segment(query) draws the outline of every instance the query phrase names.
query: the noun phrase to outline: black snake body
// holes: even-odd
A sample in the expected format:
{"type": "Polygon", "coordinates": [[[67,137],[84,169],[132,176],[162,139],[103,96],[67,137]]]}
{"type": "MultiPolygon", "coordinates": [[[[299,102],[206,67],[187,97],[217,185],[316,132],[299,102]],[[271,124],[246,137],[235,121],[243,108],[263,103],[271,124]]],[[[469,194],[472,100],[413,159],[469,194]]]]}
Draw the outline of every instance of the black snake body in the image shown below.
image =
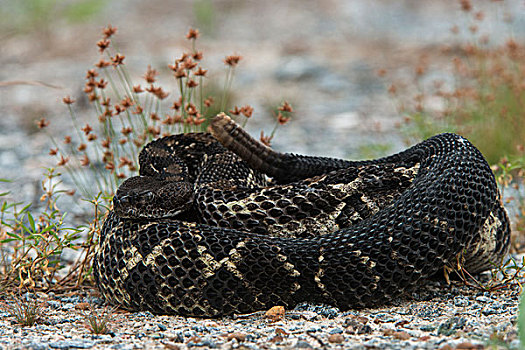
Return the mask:
{"type": "Polygon", "coordinates": [[[510,231],[507,215],[501,203],[497,186],[490,168],[480,152],[463,137],[453,134],[437,135],[398,154],[376,160],[355,162],[336,159],[277,153],[256,142],[226,116],[217,116],[212,125],[212,133],[225,147],[208,134],[177,135],[158,140],[145,147],[140,156],[140,177],[127,179],[114,198],[115,210],[109,213],[102,230],[94,264],[94,275],[100,291],[109,302],[134,310],[149,310],[155,313],[211,317],[250,312],[280,305],[290,308],[300,302],[326,303],[343,309],[376,305],[413,289],[421,282],[459,260],[472,272],[479,272],[497,265],[508,251],[510,231]],[[260,173],[265,173],[273,179],[269,185],[260,173]]]}

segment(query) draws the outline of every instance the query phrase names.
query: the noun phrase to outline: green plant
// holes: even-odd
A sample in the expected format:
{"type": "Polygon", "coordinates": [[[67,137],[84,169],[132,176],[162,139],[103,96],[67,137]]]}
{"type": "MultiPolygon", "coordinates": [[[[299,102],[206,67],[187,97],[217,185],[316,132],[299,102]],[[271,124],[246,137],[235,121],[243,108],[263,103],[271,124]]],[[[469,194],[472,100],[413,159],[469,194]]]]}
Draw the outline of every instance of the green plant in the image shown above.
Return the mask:
{"type": "MultiPolygon", "coordinates": [[[[405,131],[416,138],[428,137],[436,133],[450,131],[457,132],[465,136],[479,148],[491,164],[495,164],[504,156],[511,158],[516,155],[525,138],[525,107],[525,59],[525,47],[511,38],[498,43],[490,42],[487,36],[478,34],[486,14],[476,10],[470,1],[463,1],[462,8],[465,13],[465,23],[472,37],[460,43],[448,46],[439,51],[428,51],[421,55],[415,67],[413,78],[409,84],[412,93],[402,88],[405,84],[398,82],[391,85],[389,92],[399,101],[399,110],[406,116],[405,131]],[[450,75],[451,80],[429,78],[437,72],[434,67],[439,67],[440,75],[450,75]]],[[[458,33],[459,28],[454,26],[452,33],[458,33]]]]}
{"type": "Polygon", "coordinates": [[[22,326],[32,326],[41,320],[44,310],[45,302],[39,302],[34,298],[29,297],[25,300],[21,297],[12,296],[10,302],[4,303],[0,305],[4,310],[10,314],[15,317],[15,321],[22,326]]]}
{"type": "Polygon", "coordinates": [[[60,259],[62,253],[66,248],[77,249],[77,241],[82,227],[74,228],[65,226],[64,222],[65,214],[57,210],[57,198],[66,191],[57,189],[61,182],[56,179],[60,175],[53,169],[47,169],[42,185],[44,193],[42,197],[43,207],[39,212],[32,212],[30,204],[12,203],[3,200],[0,209],[0,257],[1,267],[0,284],[6,286],[10,286],[16,283],[22,288],[50,288],[54,283],[57,272],[64,267],[60,259]]]}
{"type": "Polygon", "coordinates": [[[83,312],[82,314],[84,318],[84,323],[87,329],[93,334],[107,334],[110,330],[110,326],[114,319],[115,308],[108,309],[107,307],[100,311],[95,310],[93,306],[90,303],[89,308],[89,312],[83,312]]]}

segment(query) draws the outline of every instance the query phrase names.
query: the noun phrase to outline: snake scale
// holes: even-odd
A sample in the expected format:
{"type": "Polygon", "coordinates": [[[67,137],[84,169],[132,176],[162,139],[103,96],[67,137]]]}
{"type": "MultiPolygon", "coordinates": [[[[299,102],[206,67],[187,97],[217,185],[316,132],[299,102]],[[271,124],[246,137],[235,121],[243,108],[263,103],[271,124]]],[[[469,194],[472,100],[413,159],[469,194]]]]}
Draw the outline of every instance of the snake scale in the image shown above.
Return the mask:
{"type": "Polygon", "coordinates": [[[152,142],[143,149],[139,157],[140,175],[126,180],[119,188],[114,198],[114,210],[109,212],[102,229],[93,267],[96,284],[107,301],[130,310],[148,310],[154,313],[204,317],[216,317],[265,309],[279,304],[289,308],[301,302],[324,303],[344,309],[375,306],[416,288],[428,278],[461,261],[470,272],[480,272],[499,264],[509,248],[510,234],[509,222],[492,171],[481,153],[466,138],[453,134],[440,134],[397,154],[371,161],[354,161],[280,153],[262,145],[225,115],[219,115],[211,123],[210,132],[168,136],[152,142]]]}

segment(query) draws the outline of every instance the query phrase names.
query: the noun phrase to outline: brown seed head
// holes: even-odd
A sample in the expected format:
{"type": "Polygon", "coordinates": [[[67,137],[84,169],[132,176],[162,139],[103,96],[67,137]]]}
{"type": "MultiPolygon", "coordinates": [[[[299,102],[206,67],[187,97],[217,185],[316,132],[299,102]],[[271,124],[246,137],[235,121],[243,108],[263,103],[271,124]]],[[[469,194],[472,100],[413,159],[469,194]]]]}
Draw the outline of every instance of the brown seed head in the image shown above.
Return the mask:
{"type": "Polygon", "coordinates": [[[187,75],[186,71],[182,68],[177,68],[174,74],[174,75],[176,79],[180,79],[187,76],[187,75]]]}
{"type": "Polygon", "coordinates": [[[118,115],[122,113],[122,112],[126,110],[121,106],[122,105],[116,104],[114,107],[115,112],[114,115],[118,115]]]}
{"type": "Polygon", "coordinates": [[[395,95],[397,91],[397,89],[396,85],[393,84],[392,83],[388,89],[388,92],[393,95],[395,95]]]}
{"type": "Polygon", "coordinates": [[[485,15],[483,11],[477,11],[474,16],[475,19],[479,21],[482,21],[485,17],[485,15]]]}
{"type": "Polygon", "coordinates": [[[69,96],[67,96],[62,99],[62,100],[64,104],[70,105],[74,103],[76,101],[69,96]]]}
{"type": "Polygon", "coordinates": [[[170,64],[169,66],[168,64],[168,68],[174,72],[176,72],[179,68],[179,64],[177,60],[176,60],[174,64],[172,65],[170,64]]]}
{"type": "Polygon", "coordinates": [[[133,88],[133,92],[136,93],[140,93],[144,92],[144,91],[140,85],[134,85],[133,88]]]}
{"type": "Polygon", "coordinates": [[[202,60],[203,56],[203,53],[201,52],[196,52],[192,54],[192,58],[197,61],[198,61],[202,60]]]}
{"type": "Polygon", "coordinates": [[[97,136],[95,134],[91,133],[87,136],[88,141],[91,141],[89,142],[96,140],[97,138],[97,136]]]}
{"type": "Polygon", "coordinates": [[[105,166],[106,169],[111,171],[111,173],[113,173],[115,169],[115,166],[113,162],[112,161],[108,161],[105,166]]]}
{"type": "Polygon", "coordinates": [[[160,118],[157,113],[154,113],[154,112],[150,114],[150,119],[154,121],[159,121],[160,119],[160,118]]]}
{"type": "Polygon", "coordinates": [[[57,166],[62,166],[66,165],[69,161],[69,157],[65,157],[65,159],[63,155],[61,155],[60,158],[59,163],[58,161],[57,166]]]}
{"type": "Polygon", "coordinates": [[[50,123],[49,121],[42,117],[41,119],[36,122],[37,125],[39,129],[42,129],[48,126],[50,123]]]}
{"type": "Polygon", "coordinates": [[[261,131],[260,138],[261,143],[262,143],[267,146],[270,147],[272,138],[274,137],[270,136],[265,136],[263,131],[261,131]]]}
{"type": "Polygon", "coordinates": [[[147,83],[154,83],[156,80],[156,76],[158,75],[158,71],[154,69],[152,69],[150,65],[148,65],[147,70],[144,76],[143,76],[147,83]]]}
{"type": "Polygon", "coordinates": [[[108,138],[107,138],[101,141],[101,143],[102,147],[105,148],[109,149],[109,148],[111,144],[111,140],[108,138]]]}
{"type": "Polygon", "coordinates": [[[123,145],[127,143],[127,139],[119,139],[119,144],[123,145]]]}
{"type": "Polygon", "coordinates": [[[197,115],[198,112],[196,106],[192,103],[191,102],[186,105],[186,112],[191,116],[197,115]]]}
{"type": "Polygon", "coordinates": [[[65,144],[70,144],[71,142],[71,136],[65,136],[63,142],[65,144]]]}
{"type": "Polygon", "coordinates": [[[84,151],[87,147],[88,146],[84,143],[82,143],[78,146],[77,150],[80,151],[84,151]]]}
{"type": "Polygon", "coordinates": [[[466,12],[468,12],[472,10],[472,5],[470,1],[471,0],[461,0],[459,1],[460,3],[461,9],[466,12]]]}
{"type": "Polygon", "coordinates": [[[164,91],[162,88],[163,87],[155,87],[154,85],[150,85],[150,87],[146,88],[146,90],[154,95],[158,98],[162,100],[166,98],[169,94],[169,93],[164,91]]]}
{"type": "Polygon", "coordinates": [[[196,81],[192,79],[188,79],[188,82],[187,80],[186,84],[189,88],[193,88],[198,86],[199,85],[196,81]]]}
{"type": "Polygon", "coordinates": [[[99,52],[102,53],[108,48],[110,44],[110,40],[106,39],[103,39],[97,42],[97,46],[99,47],[99,52]]]}
{"type": "Polygon", "coordinates": [[[240,55],[230,55],[225,58],[224,61],[225,64],[231,67],[235,67],[239,62],[242,58],[240,55]]]}
{"type": "Polygon", "coordinates": [[[194,40],[198,38],[199,34],[199,33],[198,29],[196,29],[190,28],[186,36],[187,39],[190,40],[194,40]]]}
{"type": "Polygon", "coordinates": [[[511,53],[515,53],[517,51],[518,47],[518,45],[515,40],[511,39],[509,39],[505,44],[507,48],[511,53]]]}
{"type": "Polygon", "coordinates": [[[162,124],[167,125],[171,125],[175,124],[174,121],[174,117],[169,115],[166,115],[164,119],[162,120],[162,124]]]}
{"type": "Polygon", "coordinates": [[[246,118],[250,118],[252,115],[254,108],[248,105],[247,105],[241,108],[242,115],[243,114],[246,118]]]}
{"type": "Polygon", "coordinates": [[[58,148],[51,148],[49,152],[49,155],[53,156],[57,154],[58,152],[58,148]]]}
{"type": "Polygon", "coordinates": [[[94,102],[94,101],[98,100],[98,95],[94,92],[90,92],[92,93],[88,94],[88,99],[90,102],[94,102]]]}
{"type": "Polygon", "coordinates": [[[238,106],[234,106],[234,109],[233,110],[229,110],[229,113],[233,115],[240,115],[242,111],[242,109],[238,109],[240,108],[238,106]]]}
{"type": "Polygon", "coordinates": [[[204,104],[206,107],[210,107],[213,103],[214,101],[213,97],[210,96],[208,97],[204,100],[204,104]]]}
{"type": "Polygon", "coordinates": [[[90,79],[95,78],[99,75],[98,73],[95,69],[91,69],[87,71],[85,79],[86,78],[88,80],[92,80],[90,79]]]}
{"type": "Polygon", "coordinates": [[[122,134],[127,136],[128,135],[133,131],[131,127],[129,126],[127,127],[123,127],[121,130],[121,132],[122,134]]]}
{"type": "Polygon", "coordinates": [[[108,83],[109,82],[105,81],[102,77],[97,83],[97,87],[100,89],[105,89],[108,83]]]}
{"type": "Polygon", "coordinates": [[[279,111],[291,113],[293,112],[293,109],[291,105],[286,101],[284,101],[282,105],[278,108],[279,111]]]}
{"type": "Polygon", "coordinates": [[[290,119],[290,117],[289,116],[285,116],[282,112],[279,112],[277,115],[277,120],[280,125],[283,125],[287,123],[290,119]]]}
{"type": "Polygon", "coordinates": [[[88,166],[90,163],[90,161],[87,155],[83,155],[80,159],[80,162],[82,166],[88,166]]]}
{"type": "Polygon", "coordinates": [[[149,125],[147,130],[148,130],[149,133],[155,137],[157,137],[160,133],[160,127],[158,126],[149,125]]]}
{"type": "Polygon", "coordinates": [[[143,108],[139,105],[138,104],[135,108],[135,110],[131,113],[136,114],[142,114],[143,112],[143,108]]]}
{"type": "Polygon", "coordinates": [[[104,59],[100,59],[97,63],[93,64],[98,68],[104,68],[111,65],[111,62],[105,61],[104,59]]]}
{"type": "Polygon", "coordinates": [[[120,157],[119,160],[120,161],[118,167],[118,168],[122,168],[122,167],[131,165],[133,164],[131,160],[127,157],[120,157]]]}
{"type": "Polygon", "coordinates": [[[134,104],[134,101],[128,96],[127,96],[121,100],[120,103],[122,106],[123,107],[126,109],[130,107],[134,104]]]}
{"type": "Polygon", "coordinates": [[[180,109],[182,103],[182,99],[180,96],[179,100],[174,102],[171,108],[177,111],[180,109]]]}
{"type": "Polygon", "coordinates": [[[117,28],[112,26],[109,24],[108,26],[103,29],[103,34],[105,39],[107,39],[109,38],[117,32],[117,28]]]}
{"type": "Polygon", "coordinates": [[[197,113],[197,115],[195,119],[193,121],[194,125],[200,125],[206,121],[206,119],[199,113],[197,113]]]}
{"type": "Polygon", "coordinates": [[[194,73],[195,76],[205,76],[208,70],[204,69],[201,67],[199,67],[194,73]]]}
{"type": "Polygon", "coordinates": [[[111,57],[111,61],[112,60],[114,66],[122,65],[125,58],[125,56],[121,54],[117,53],[114,57],[111,57]]]}
{"type": "Polygon", "coordinates": [[[189,57],[182,65],[182,67],[188,70],[190,70],[194,69],[197,65],[197,63],[192,60],[189,57]]]}

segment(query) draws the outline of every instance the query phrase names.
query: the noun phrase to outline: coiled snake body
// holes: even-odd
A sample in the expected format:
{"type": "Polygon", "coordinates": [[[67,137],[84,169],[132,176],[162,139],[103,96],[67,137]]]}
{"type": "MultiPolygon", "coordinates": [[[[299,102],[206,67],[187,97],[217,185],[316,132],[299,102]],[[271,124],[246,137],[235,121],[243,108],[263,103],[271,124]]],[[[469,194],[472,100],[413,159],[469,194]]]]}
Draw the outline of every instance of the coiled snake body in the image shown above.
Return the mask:
{"type": "Polygon", "coordinates": [[[222,114],[211,123],[211,134],[174,135],[149,143],[140,154],[140,176],[126,180],[119,189],[114,199],[114,209],[105,220],[94,262],[94,274],[98,287],[108,302],[133,310],[148,310],[155,313],[211,317],[250,312],[280,305],[290,308],[300,302],[326,303],[343,309],[377,305],[415,288],[427,278],[460,260],[470,272],[479,272],[497,265],[508,250],[510,233],[508,220],[491,170],[481,153],[463,137],[453,134],[438,135],[395,155],[371,161],[352,161],[278,153],[258,143],[227,117],[222,114]],[[268,184],[262,173],[273,179],[268,184]]]}

